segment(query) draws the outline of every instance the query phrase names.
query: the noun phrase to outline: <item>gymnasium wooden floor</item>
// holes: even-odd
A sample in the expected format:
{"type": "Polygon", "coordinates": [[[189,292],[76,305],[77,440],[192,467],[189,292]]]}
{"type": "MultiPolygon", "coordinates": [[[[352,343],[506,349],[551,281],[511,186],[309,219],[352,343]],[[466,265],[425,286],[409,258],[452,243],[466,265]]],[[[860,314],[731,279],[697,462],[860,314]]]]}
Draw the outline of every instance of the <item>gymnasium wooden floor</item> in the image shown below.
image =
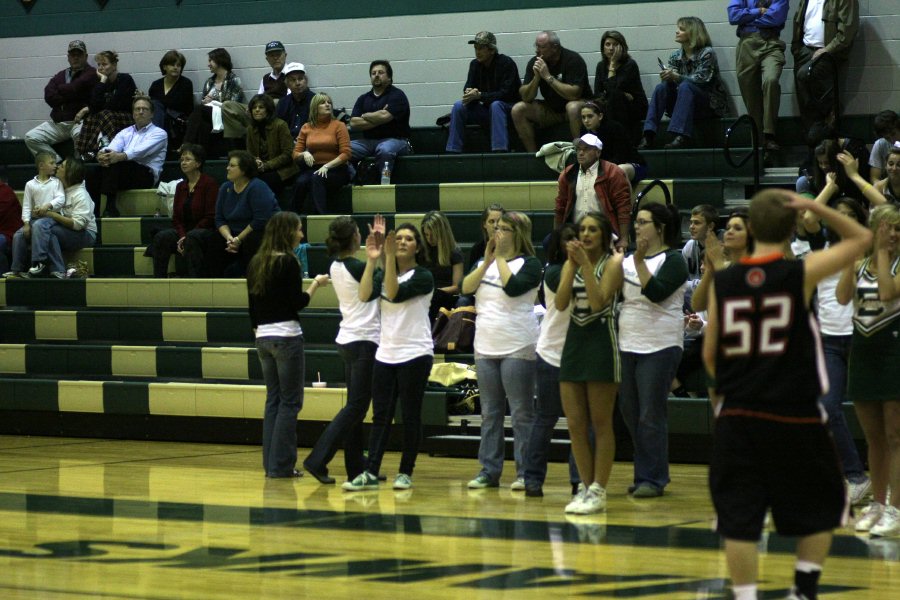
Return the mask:
{"type": "MultiPolygon", "coordinates": [[[[464,483],[478,471],[475,460],[420,457],[413,490],[345,493],[335,486],[322,486],[309,476],[299,480],[266,480],[261,473],[259,447],[99,440],[0,436],[0,598],[70,599],[75,598],[221,599],[226,598],[480,599],[579,598],[726,598],[725,566],[717,536],[711,532],[712,513],[705,486],[705,467],[675,466],[671,485],[663,498],[635,501],[626,496],[632,465],[615,464],[607,515],[569,518],[562,513],[569,494],[566,466],[552,463],[543,499],[527,498],[506,488],[470,492],[464,483]]],[[[837,535],[822,583],[822,598],[897,598],[900,587],[900,539],[871,541],[846,529],[837,535]]],[[[761,567],[762,598],[783,598],[791,582],[793,544],[773,533],[766,536],[761,567]]],[[[392,453],[385,458],[385,471],[393,475],[399,457],[392,453]]],[[[340,454],[334,462],[336,476],[342,469],[340,454]]]]}

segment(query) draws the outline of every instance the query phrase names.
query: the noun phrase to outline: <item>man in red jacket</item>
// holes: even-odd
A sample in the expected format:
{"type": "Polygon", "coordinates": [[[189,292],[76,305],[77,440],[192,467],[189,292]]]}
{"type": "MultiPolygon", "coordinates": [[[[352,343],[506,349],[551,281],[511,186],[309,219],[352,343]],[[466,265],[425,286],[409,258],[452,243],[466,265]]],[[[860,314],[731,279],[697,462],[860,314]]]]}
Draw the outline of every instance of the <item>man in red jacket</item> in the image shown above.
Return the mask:
{"type": "Polygon", "coordinates": [[[6,182],[5,172],[0,171],[0,273],[6,273],[9,268],[9,263],[12,240],[16,231],[24,225],[21,216],[22,207],[14,191],[6,182]]]}
{"type": "Polygon", "coordinates": [[[595,211],[606,215],[618,237],[617,245],[621,247],[627,246],[631,216],[631,189],[625,174],[614,164],[600,159],[603,144],[594,134],[588,133],[575,140],[577,163],[566,168],[561,174],[558,181],[558,192],[555,202],[555,212],[554,227],[566,222],[575,222],[587,212],[595,211]]]}
{"type": "Polygon", "coordinates": [[[82,40],[74,40],[69,43],[67,56],[70,67],[57,73],[46,86],[44,92],[45,101],[51,108],[50,119],[26,133],[25,144],[34,155],[45,152],[55,156],[58,163],[62,159],[52,146],[69,138],[76,139],[81,129],[81,120],[76,121],[76,115],[80,110],[88,105],[93,88],[99,81],[95,68],[88,64],[86,46],[82,40]]]}

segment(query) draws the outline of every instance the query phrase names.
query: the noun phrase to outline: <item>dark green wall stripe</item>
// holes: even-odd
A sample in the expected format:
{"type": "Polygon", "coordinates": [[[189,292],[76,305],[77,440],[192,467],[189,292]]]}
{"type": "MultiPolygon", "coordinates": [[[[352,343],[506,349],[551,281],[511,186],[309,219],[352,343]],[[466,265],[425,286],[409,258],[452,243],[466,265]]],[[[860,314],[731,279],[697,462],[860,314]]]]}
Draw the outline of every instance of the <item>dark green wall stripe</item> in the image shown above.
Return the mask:
{"type": "Polygon", "coordinates": [[[50,411],[59,412],[58,397],[58,385],[56,381],[45,380],[3,379],[0,383],[0,410],[50,411]]]}
{"type": "Polygon", "coordinates": [[[114,382],[103,382],[103,400],[104,412],[108,414],[126,414],[149,415],[149,388],[147,383],[114,382]]]}
{"type": "Polygon", "coordinates": [[[111,0],[102,11],[94,0],[38,0],[29,14],[17,1],[0,2],[0,37],[13,37],[68,34],[74,35],[103,32],[241,25],[265,23],[284,23],[286,34],[290,23],[329,20],[340,18],[370,18],[399,16],[566,7],[589,5],[608,5],[637,3],[645,0],[495,0],[489,4],[481,0],[439,0],[426,3],[399,1],[378,3],[361,0],[348,0],[330,6],[336,10],[323,9],[322,4],[308,0],[185,0],[177,7],[174,0],[111,0]]]}

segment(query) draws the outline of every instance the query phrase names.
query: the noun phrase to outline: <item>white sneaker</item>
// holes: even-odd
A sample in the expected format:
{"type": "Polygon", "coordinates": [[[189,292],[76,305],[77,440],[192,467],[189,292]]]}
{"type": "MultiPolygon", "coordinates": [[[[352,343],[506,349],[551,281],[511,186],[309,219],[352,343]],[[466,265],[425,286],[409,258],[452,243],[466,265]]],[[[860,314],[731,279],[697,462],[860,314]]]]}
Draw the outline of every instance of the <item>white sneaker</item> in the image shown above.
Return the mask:
{"type": "Polygon", "coordinates": [[[596,482],[591,484],[579,506],[576,507],[575,514],[587,515],[602,512],[606,507],[606,490],[596,482]]]}
{"type": "Polygon", "coordinates": [[[401,473],[396,476],[393,485],[393,489],[398,490],[406,490],[412,487],[411,476],[401,473]]]}
{"type": "Polygon", "coordinates": [[[578,483],[578,490],[571,502],[566,505],[565,509],[565,513],[572,514],[580,514],[581,506],[587,494],[587,490],[583,483],[578,483]]]}
{"type": "Polygon", "coordinates": [[[859,483],[847,482],[848,494],[850,504],[854,506],[862,504],[869,495],[871,490],[871,479],[867,479],[864,481],[859,483]]]}
{"type": "Polygon", "coordinates": [[[525,484],[524,478],[519,477],[512,482],[510,486],[510,491],[525,491],[525,484]]]}
{"type": "Polygon", "coordinates": [[[867,508],[863,510],[860,516],[856,521],[855,530],[859,532],[865,532],[870,530],[873,526],[879,522],[885,509],[884,505],[874,501],[872,501],[867,508]]]}
{"type": "Polygon", "coordinates": [[[892,506],[886,506],[880,520],[870,529],[870,535],[876,537],[889,537],[900,536],[900,509],[892,506]]]}

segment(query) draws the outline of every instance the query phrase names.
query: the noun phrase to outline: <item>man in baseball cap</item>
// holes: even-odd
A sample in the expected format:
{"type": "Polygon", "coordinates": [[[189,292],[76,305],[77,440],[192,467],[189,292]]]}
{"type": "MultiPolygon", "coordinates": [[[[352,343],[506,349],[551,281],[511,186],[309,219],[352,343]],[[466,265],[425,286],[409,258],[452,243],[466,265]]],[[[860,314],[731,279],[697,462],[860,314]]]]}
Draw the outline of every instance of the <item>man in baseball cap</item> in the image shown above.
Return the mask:
{"type": "Polygon", "coordinates": [[[576,149],[577,163],[566,168],[559,177],[554,222],[555,227],[565,222],[576,222],[587,212],[599,212],[609,219],[618,238],[617,245],[627,246],[631,216],[631,188],[623,171],[616,164],[600,159],[603,143],[595,134],[587,133],[573,141],[576,149]]]}
{"type": "Polygon", "coordinates": [[[259,87],[258,94],[267,94],[277,102],[286,95],[288,91],[285,81],[286,74],[283,70],[286,62],[286,49],[282,42],[276,40],[268,43],[265,47],[265,57],[272,71],[263,76],[259,87]]]}
{"type": "Polygon", "coordinates": [[[298,62],[291,62],[286,65],[282,71],[288,93],[278,101],[276,108],[276,115],[288,124],[292,137],[296,139],[302,125],[308,121],[311,99],[316,93],[309,89],[305,66],[298,62]]]}
{"type": "Polygon", "coordinates": [[[81,129],[81,122],[75,120],[77,113],[89,103],[93,89],[99,80],[95,69],[88,64],[86,45],[82,40],[73,40],[68,44],[67,57],[70,66],[56,74],[45,87],[44,98],[51,108],[50,119],[26,133],[25,144],[34,155],[43,152],[56,157],[58,163],[61,159],[52,146],[69,138],[76,139],[81,129]]]}
{"type": "Polygon", "coordinates": [[[509,150],[508,123],[511,108],[519,99],[519,88],[521,84],[517,66],[513,60],[507,56],[499,53],[495,35],[488,31],[480,31],[468,43],[474,45],[475,59],[470,62],[469,70],[462,97],[454,103],[450,116],[450,127],[446,151],[460,154],[463,150],[463,136],[466,124],[477,123],[485,127],[490,127],[492,152],[504,152],[509,150]]]}

